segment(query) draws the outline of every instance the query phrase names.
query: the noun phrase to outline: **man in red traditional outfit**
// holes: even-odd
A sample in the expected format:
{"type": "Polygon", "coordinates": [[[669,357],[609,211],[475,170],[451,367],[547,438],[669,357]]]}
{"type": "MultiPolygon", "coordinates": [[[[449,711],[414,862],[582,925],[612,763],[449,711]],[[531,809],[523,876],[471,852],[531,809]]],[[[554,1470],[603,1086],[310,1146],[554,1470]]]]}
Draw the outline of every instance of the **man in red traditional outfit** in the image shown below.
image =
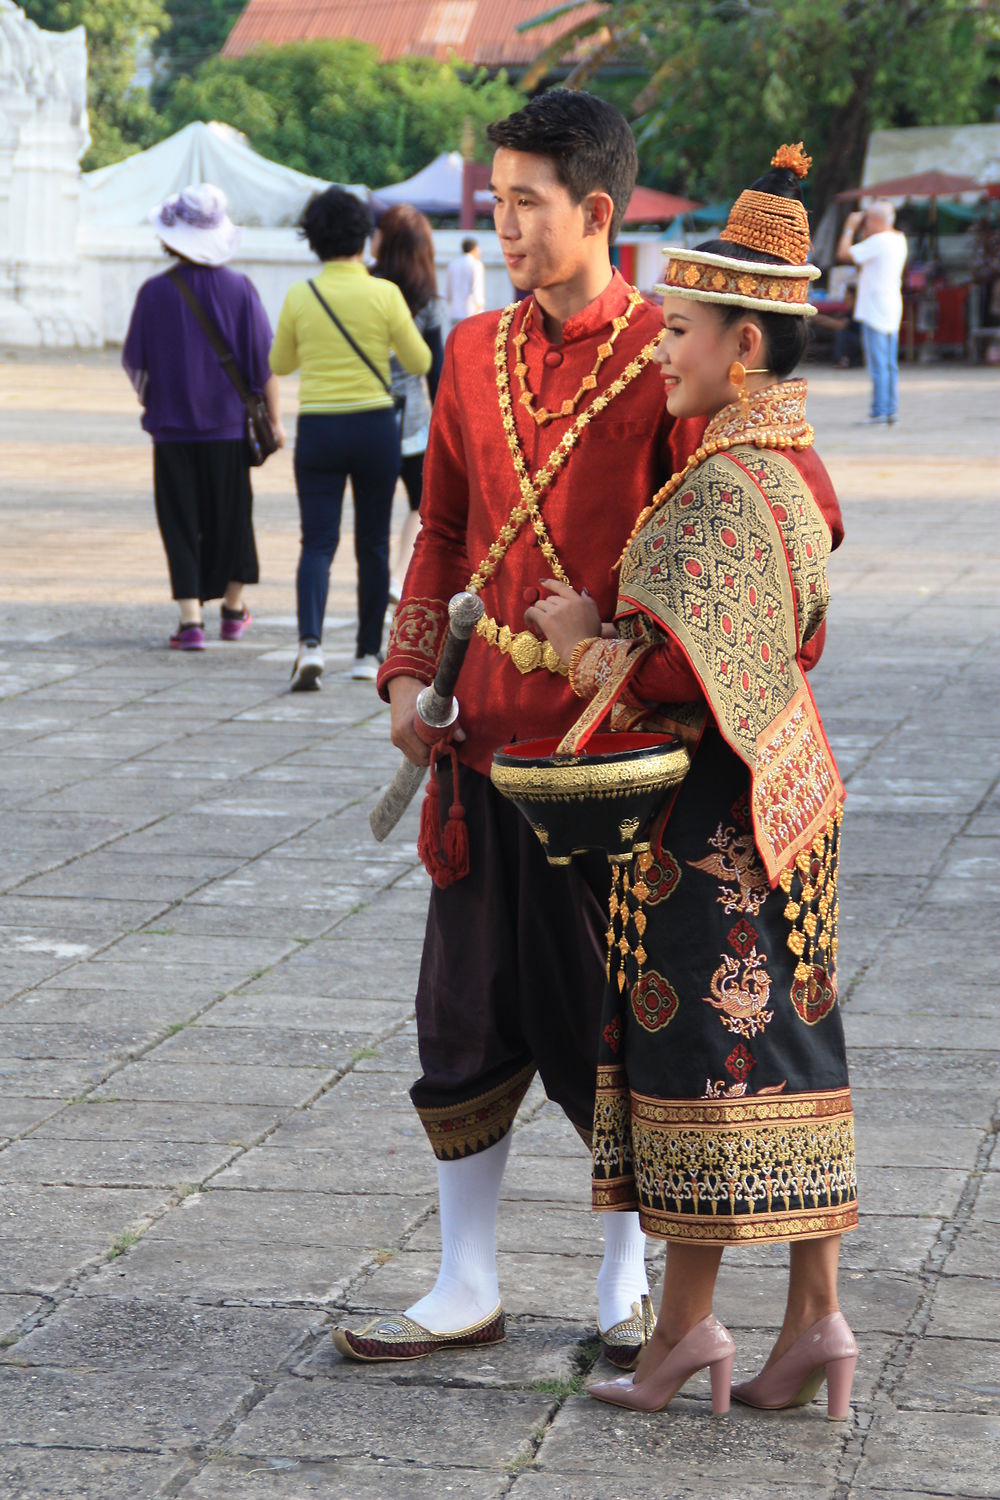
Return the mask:
{"type": "MultiPolygon", "coordinates": [[[[684,464],[704,425],[670,419],[651,358],[663,330],[659,314],[611,266],[610,251],[634,186],[638,162],[631,131],[617,109],[585,93],[554,89],[491,128],[495,222],[513,285],[534,295],[504,310],[466,319],[449,337],[427,449],[421,527],[378,686],[391,703],[393,742],[416,764],[427,764],[428,749],[412,727],[417,694],[431,680],[447,630],[449,597],[468,588],[481,594],[486,607],[458,680],[462,727],[458,795],[446,774],[442,802],[462,801],[468,824],[471,869],[464,877],[432,892],[416,1005],[422,1076],[410,1092],[437,1158],[443,1260],[434,1288],[404,1313],[333,1335],[343,1354],[359,1359],[398,1359],[499,1340],[505,1331],[495,1261],[495,1224],[513,1119],[535,1073],[589,1145],[592,1132],[608,879],[606,859],[552,870],[528,824],[489,784],[492,754],[503,743],[565,732],[579,711],[562,660],[524,624],[543,577],[569,583],[592,599],[594,634],[613,613],[616,591],[611,572],[639,512],[666,477],[684,464]]],[[[642,1235],[635,1214],[605,1214],[605,1255],[598,1281],[599,1320],[606,1353],[629,1368],[652,1330],[642,1235]]]]}

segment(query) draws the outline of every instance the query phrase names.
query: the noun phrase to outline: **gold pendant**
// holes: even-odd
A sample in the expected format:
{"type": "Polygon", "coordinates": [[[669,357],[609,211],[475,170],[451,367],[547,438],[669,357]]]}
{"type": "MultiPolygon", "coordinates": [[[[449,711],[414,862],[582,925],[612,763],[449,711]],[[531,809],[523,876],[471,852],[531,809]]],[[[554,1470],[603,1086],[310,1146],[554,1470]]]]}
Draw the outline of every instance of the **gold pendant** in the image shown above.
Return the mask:
{"type": "Polygon", "coordinates": [[[525,630],[513,636],[510,641],[509,652],[512,661],[519,672],[525,675],[537,669],[542,664],[542,643],[529,631],[525,630]]]}
{"type": "Polygon", "coordinates": [[[551,674],[568,675],[568,668],[550,642],[546,641],[542,644],[541,663],[551,674]]]}

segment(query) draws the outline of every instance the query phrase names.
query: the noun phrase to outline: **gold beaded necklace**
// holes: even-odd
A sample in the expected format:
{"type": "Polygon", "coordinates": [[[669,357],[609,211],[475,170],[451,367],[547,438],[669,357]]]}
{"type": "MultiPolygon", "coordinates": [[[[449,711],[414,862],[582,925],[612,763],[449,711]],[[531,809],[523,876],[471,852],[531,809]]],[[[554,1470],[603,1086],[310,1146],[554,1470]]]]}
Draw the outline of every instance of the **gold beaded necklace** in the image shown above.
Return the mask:
{"type": "Polygon", "coordinates": [[[598,346],[596,361],[591,372],[584,376],[574,396],[563,401],[558,411],[549,411],[546,407],[534,408],[534,395],[527,384],[527,367],[522,354],[523,346],[527,341],[533,317],[534,303],[529,303],[520,331],[514,336],[515,362],[514,373],[520,387],[519,404],[525,407],[537,425],[542,426],[559,416],[570,417],[586,392],[596,389],[598,374],[603,364],[610,356],[619,335],[628,325],[635,309],[642,300],[642,294],[632,288],[625,313],[612,319],[612,332],[609,338],[598,346]]]}
{"type": "Polygon", "coordinates": [[[814,429],[805,420],[806,381],[794,380],[771,385],[721,409],[706,426],[702,443],[689,458],[684,468],[673,475],[653,497],[637,518],[628,542],[614,567],[620,569],[631,544],[649,520],[683,485],[695,468],[714,454],[745,445],[763,448],[803,450],[813,445],[814,429]]]}
{"type": "MultiPolygon", "coordinates": [[[[566,584],[570,581],[557,556],[541,514],[539,500],[565,464],[586,426],[635,380],[650,361],[659,342],[659,333],[628,363],[620,375],[576,417],[542,467],[531,477],[518,439],[510,388],[507,348],[509,330],[519,303],[513,303],[504,310],[497,327],[494,356],[500,414],[521,497],[466,585],[466,591],[478,593],[493,576],[526,521],[530,518],[536,541],[555,578],[566,584]]],[[[509,627],[484,614],[476,625],[477,634],[508,656],[523,675],[542,667],[554,674],[566,675],[567,668],[549,642],[540,642],[530,630],[513,633],[509,627]]]]}

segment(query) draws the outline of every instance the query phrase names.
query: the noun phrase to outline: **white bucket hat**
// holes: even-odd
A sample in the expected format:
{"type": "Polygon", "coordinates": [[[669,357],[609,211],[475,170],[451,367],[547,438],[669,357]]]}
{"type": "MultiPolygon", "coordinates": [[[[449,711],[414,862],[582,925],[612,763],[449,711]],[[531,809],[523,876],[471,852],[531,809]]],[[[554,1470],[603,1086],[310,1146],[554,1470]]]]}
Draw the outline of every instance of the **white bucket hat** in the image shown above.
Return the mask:
{"type": "Polygon", "coordinates": [[[149,220],[159,237],[167,247],[193,262],[210,266],[222,265],[234,255],[241,241],[243,231],[233,224],[227,213],[227,199],[222,189],[212,184],[189,185],[181,193],[172,195],[149,213],[149,220]]]}

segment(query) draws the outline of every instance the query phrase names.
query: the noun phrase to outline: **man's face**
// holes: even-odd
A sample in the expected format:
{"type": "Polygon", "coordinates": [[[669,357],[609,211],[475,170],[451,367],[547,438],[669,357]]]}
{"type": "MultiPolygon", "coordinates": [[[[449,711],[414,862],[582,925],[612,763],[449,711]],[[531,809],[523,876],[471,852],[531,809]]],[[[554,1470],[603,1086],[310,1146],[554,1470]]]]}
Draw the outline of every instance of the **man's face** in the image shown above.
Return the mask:
{"type": "Polygon", "coordinates": [[[490,187],[494,195],[494,222],[511,280],[519,291],[542,289],[570,282],[584,264],[591,249],[587,199],[574,204],[567,188],[558,180],[554,163],[550,158],[500,147],[494,157],[490,187]]]}

